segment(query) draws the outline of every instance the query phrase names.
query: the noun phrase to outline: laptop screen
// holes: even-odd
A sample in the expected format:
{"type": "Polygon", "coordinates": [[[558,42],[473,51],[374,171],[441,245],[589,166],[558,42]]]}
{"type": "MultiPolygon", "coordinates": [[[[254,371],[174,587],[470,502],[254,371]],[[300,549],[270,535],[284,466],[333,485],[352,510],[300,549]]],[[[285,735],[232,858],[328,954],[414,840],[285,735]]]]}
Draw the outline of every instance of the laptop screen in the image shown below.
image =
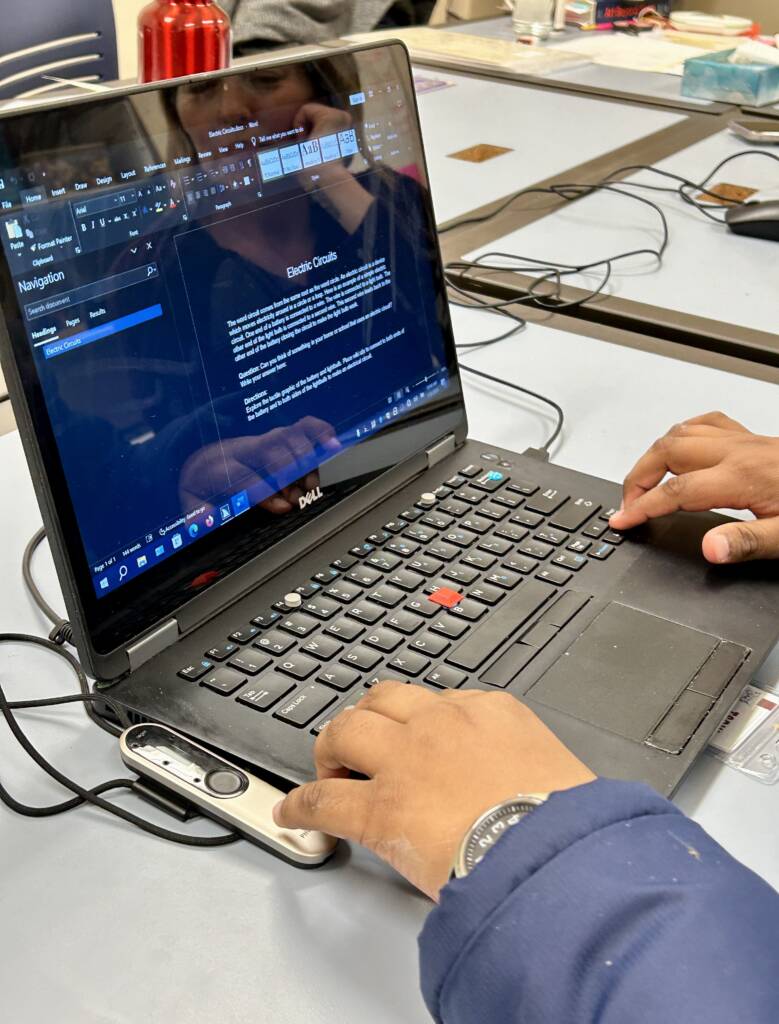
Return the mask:
{"type": "Polygon", "coordinates": [[[0,123],[0,230],[5,318],[85,614],[109,645],[144,625],[134,609],[140,603],[163,613],[261,551],[299,529],[384,470],[446,431],[462,413],[424,162],[407,59],[402,48],[392,45],[319,59],[248,67],[229,73],[7,118],[0,123]]]}

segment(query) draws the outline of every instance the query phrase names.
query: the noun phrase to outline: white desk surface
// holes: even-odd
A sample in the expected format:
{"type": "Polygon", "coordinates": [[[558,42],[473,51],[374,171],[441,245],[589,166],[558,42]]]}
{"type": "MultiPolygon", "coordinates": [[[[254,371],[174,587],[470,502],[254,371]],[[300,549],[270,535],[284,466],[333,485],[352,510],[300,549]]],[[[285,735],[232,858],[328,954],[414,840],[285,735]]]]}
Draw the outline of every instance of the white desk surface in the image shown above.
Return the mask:
{"type": "MultiPolygon", "coordinates": [[[[710,100],[689,98],[681,96],[681,76],[641,71],[592,64],[568,70],[561,70],[539,76],[543,80],[556,81],[606,90],[613,93],[633,94],[650,102],[654,99],[677,101],[681,104],[704,109],[713,105],[710,100]]],[[[497,38],[511,41],[515,39],[510,16],[475,22],[448,26],[446,30],[492,38],[497,38]]],[[[575,38],[580,35],[580,29],[569,28],[563,33],[555,33],[550,39],[551,46],[562,45],[566,37],[575,38]]]]}
{"type": "MultiPolygon", "coordinates": [[[[213,850],[179,848],[141,834],[95,810],[81,808],[57,819],[33,820],[16,817],[0,805],[0,991],[7,1021],[67,1024],[192,1024],[301,1023],[423,1024],[429,1020],[418,992],[416,938],[430,905],[361,849],[344,850],[334,865],[312,873],[294,870],[244,843],[213,850]]],[[[774,391],[770,385],[533,325],[525,333],[482,352],[468,354],[468,361],[559,399],[569,422],[555,461],[617,479],[650,440],[684,415],[721,405],[759,430],[776,432],[774,391]]],[[[703,756],[680,789],[675,800],[751,868],[779,887],[779,786],[765,787],[703,756]]],[[[43,632],[43,624],[23,589],[19,567],[23,546],[40,521],[17,434],[0,438],[0,463],[5,495],[0,568],[3,629],[43,632]]],[[[25,713],[24,726],[59,768],[90,784],[125,774],[112,739],[87,722],[79,709],[25,713]]],[[[517,450],[542,441],[550,425],[533,404],[517,403],[506,390],[466,380],[472,436],[517,450]]],[[[0,651],[0,673],[8,695],[17,699],[72,691],[73,683],[64,666],[44,653],[7,647],[0,651]]],[[[2,782],[23,800],[42,803],[63,797],[26,759],[2,727],[0,731],[2,782]]],[[[458,340],[470,342],[494,333],[496,324],[490,314],[454,311],[458,340]]],[[[59,597],[47,551],[36,558],[36,576],[55,605],[59,597]]],[[[774,656],[760,675],[766,682],[779,683],[779,656],[774,656]]],[[[155,814],[132,797],[119,797],[142,814],[155,814]]]]}
{"type": "MultiPolygon", "coordinates": [[[[604,294],[770,333],[779,331],[776,298],[779,281],[779,251],[775,242],[733,235],[726,226],[714,223],[674,195],[636,190],[662,207],[669,221],[670,242],[661,267],[648,255],[617,265],[604,294]]],[[[485,246],[480,252],[501,251],[544,260],[550,259],[579,264],[645,247],[658,248],[662,229],[657,214],[647,206],[610,193],[598,193],[576,202],[485,246]]],[[[752,154],[725,167],[710,184],[726,182],[779,192],[779,162],[753,154],[749,145],[725,130],[658,163],[658,167],[699,182],[725,157],[742,151],[752,154]]],[[[643,171],[629,180],[674,185],[643,171]]],[[[567,283],[588,288],[593,280],[572,278],[567,283]]]]}
{"type": "Polygon", "coordinates": [[[609,102],[591,97],[540,89],[419,68],[419,75],[455,82],[454,86],[420,95],[418,100],[437,219],[440,224],[523,188],[608,153],[682,121],[686,115],[609,102]],[[513,150],[483,163],[472,163],[452,158],[450,154],[483,142],[513,150]],[[552,130],[553,125],[563,126],[563,130],[552,130]]]}

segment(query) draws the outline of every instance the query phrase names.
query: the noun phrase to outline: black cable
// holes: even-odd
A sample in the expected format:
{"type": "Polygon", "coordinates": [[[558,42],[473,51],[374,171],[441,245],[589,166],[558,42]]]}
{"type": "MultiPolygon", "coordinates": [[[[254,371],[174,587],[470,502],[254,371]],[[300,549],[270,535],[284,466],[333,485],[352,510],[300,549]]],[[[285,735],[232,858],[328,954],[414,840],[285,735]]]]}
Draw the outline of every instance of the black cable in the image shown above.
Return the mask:
{"type": "Polygon", "coordinates": [[[36,550],[46,537],[45,528],[41,527],[33,536],[26,546],[22,560],[22,573],[24,583],[33,600],[41,612],[53,625],[48,638],[59,645],[73,642],[73,632],[69,622],[57,613],[42,595],[34,579],[32,572],[32,559],[36,550]]]}
{"type": "MultiPolygon", "coordinates": [[[[111,707],[120,722],[129,724],[126,714],[119,704],[105,694],[91,694],[88,689],[88,682],[82,668],[74,656],[52,641],[26,634],[0,633],[0,643],[33,644],[53,652],[64,659],[75,671],[82,693],[60,697],[9,702],[0,684],[0,710],[14,737],[26,753],[44,772],[75,796],[69,800],[45,807],[34,807],[22,803],[12,796],[0,781],[0,801],[14,812],[32,817],[42,817],[60,814],[86,803],[100,808],[152,835],[179,844],[198,847],[211,847],[225,845],[236,841],[242,837],[234,832],[214,837],[193,836],[168,830],[103,799],[101,794],[119,788],[133,789],[135,784],[133,779],[116,779],[89,789],[66,777],[37,751],[19,725],[14,713],[17,710],[49,707],[61,704],[83,702],[89,714],[90,704],[99,701],[111,707]]],[[[108,726],[92,714],[90,716],[105,728],[108,726]]],[[[108,727],[114,736],[121,732],[108,727]]]]}

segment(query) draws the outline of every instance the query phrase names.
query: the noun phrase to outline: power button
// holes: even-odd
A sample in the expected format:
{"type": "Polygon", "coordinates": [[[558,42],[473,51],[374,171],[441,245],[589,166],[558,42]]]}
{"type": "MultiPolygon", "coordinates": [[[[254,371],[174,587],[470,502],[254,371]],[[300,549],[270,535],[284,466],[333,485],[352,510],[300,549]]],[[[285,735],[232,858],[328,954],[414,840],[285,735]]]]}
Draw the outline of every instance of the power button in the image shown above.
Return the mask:
{"type": "Polygon", "coordinates": [[[246,788],[246,781],[244,777],[234,770],[224,769],[219,769],[210,772],[205,779],[205,783],[209,790],[216,795],[225,797],[237,795],[246,788]]]}

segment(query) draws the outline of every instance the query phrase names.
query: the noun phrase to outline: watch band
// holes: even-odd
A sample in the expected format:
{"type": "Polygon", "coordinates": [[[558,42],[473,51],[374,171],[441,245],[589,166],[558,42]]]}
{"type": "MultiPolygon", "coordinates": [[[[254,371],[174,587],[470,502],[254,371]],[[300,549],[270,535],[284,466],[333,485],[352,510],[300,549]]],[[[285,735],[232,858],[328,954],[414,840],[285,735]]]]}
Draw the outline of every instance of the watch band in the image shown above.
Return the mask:
{"type": "Polygon", "coordinates": [[[520,794],[490,808],[481,815],[466,833],[458,848],[450,877],[457,878],[465,877],[483,858],[502,835],[548,799],[549,794],[520,794]]]}

